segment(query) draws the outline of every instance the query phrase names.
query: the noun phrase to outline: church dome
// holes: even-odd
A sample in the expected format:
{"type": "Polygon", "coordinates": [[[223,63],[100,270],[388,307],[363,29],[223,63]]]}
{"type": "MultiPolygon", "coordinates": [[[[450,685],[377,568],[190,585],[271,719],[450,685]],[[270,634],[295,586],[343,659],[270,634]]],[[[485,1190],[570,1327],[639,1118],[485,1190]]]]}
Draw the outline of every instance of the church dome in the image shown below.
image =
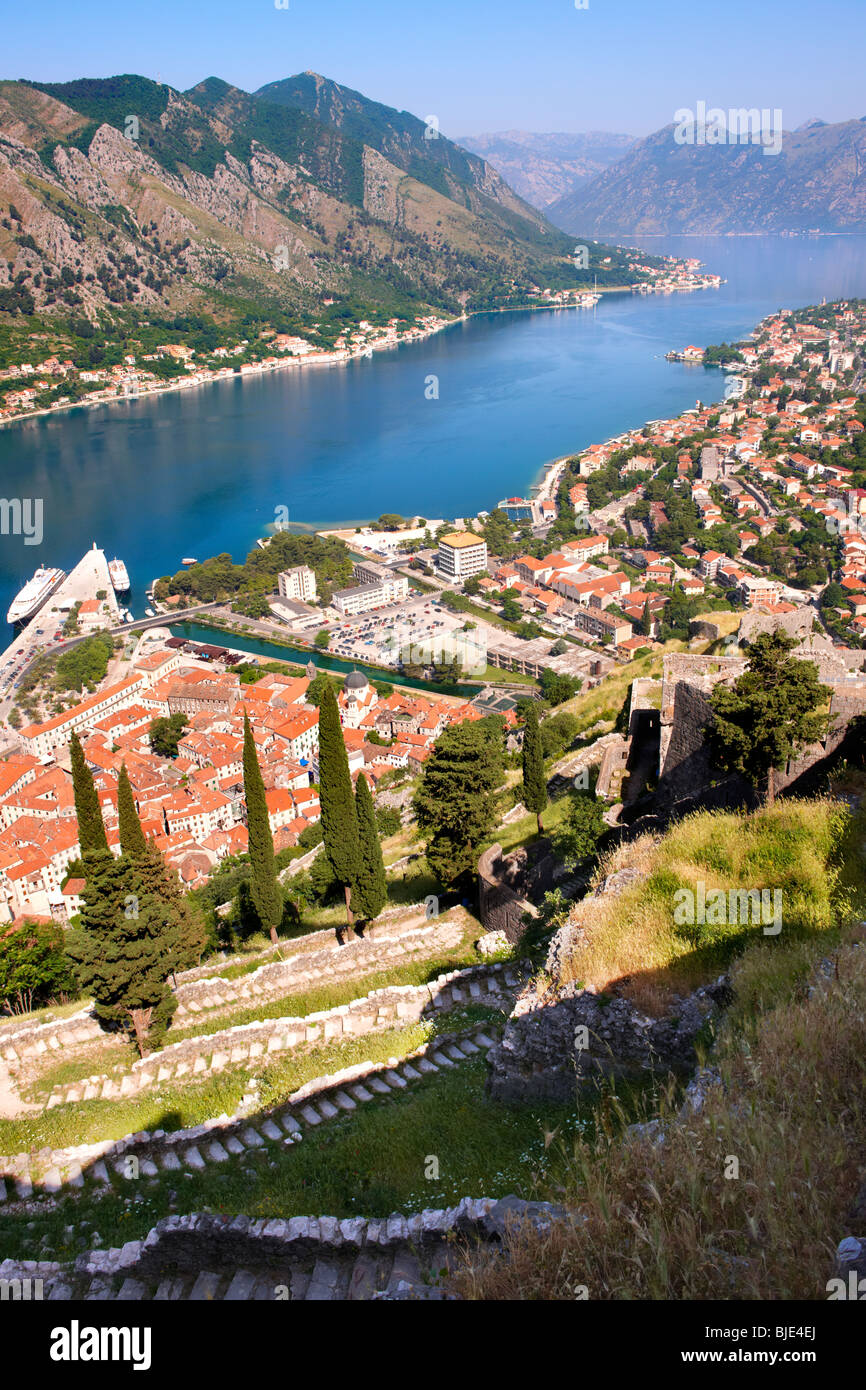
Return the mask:
{"type": "Polygon", "coordinates": [[[344,686],[345,690],[360,691],[367,689],[369,683],[366,676],[362,672],[355,670],[348,675],[345,680],[344,686]]]}

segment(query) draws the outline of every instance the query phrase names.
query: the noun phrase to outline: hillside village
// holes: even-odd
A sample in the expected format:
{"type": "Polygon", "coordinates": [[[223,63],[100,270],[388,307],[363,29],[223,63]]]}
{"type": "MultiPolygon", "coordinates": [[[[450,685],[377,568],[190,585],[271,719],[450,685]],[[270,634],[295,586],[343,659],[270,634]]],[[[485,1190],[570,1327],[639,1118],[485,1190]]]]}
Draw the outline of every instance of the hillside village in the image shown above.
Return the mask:
{"type": "MultiPolygon", "coordinates": [[[[549,672],[566,682],[560,698],[593,688],[638,655],[667,651],[671,639],[693,639],[698,613],[712,626],[713,610],[740,613],[743,640],[760,627],[779,625],[813,645],[819,636],[838,673],[829,679],[848,715],[866,690],[861,649],[866,620],[866,492],[866,414],[860,397],[866,306],[843,303],[769,318],[737,352],[746,390],[720,406],[701,407],[586,450],[555,469],[548,492],[534,502],[512,496],[455,532],[442,522],[431,548],[417,529],[403,549],[440,582],[437,600],[453,641],[461,635],[456,620],[470,615],[490,666],[532,681],[549,672]]],[[[0,884],[6,921],[32,913],[69,920],[79,909],[79,880],[64,881],[78,854],[67,745],[74,729],[81,737],[116,851],[117,775],[125,761],[144,829],[189,889],[203,882],[221,860],[246,851],[241,762],[243,716],[250,716],[265,780],[276,849],[295,847],[306,828],[317,821],[317,710],[306,698],[314,674],[265,674],[251,683],[192,654],[194,647],[163,632],[144,634],[118,678],[48,718],[19,728],[18,751],[0,764],[0,884]],[[149,740],[152,721],[173,716],[187,719],[173,759],[154,754],[149,740]]],[[[417,778],[443,728],[483,717],[491,702],[424,697],[403,688],[381,696],[365,675],[350,674],[338,698],[352,777],[362,769],[374,790],[396,770],[417,778]]],[[[347,614],[385,607],[396,618],[417,599],[398,574],[366,561],[354,562],[362,587],[335,592],[324,611],[296,602],[337,634],[347,614]]],[[[315,576],[303,567],[281,576],[274,615],[290,594],[316,596],[315,576]]],[[[513,728],[517,723],[515,690],[494,706],[513,728]]],[[[384,538],[400,544],[400,530],[384,538]]]]}
{"type": "Polygon", "coordinates": [[[50,984],[9,983],[0,1038],[0,1221],[10,1252],[0,1276],[43,1278],[51,1298],[241,1300],[288,1296],[291,1300],[573,1297],[574,1268],[604,1297],[821,1297],[829,1274],[860,1270],[865,1242],[849,1209],[858,1184],[859,1107],[841,1104],[852,1063],[820,1051],[842,1014],[862,1016],[864,882],[853,846],[862,840],[862,720],[866,707],[866,544],[860,528],[866,469],[862,383],[866,305],[847,303],[773,316],[745,343],[724,347],[738,377],[736,395],[555,462],[534,498],[506,497],[492,511],[438,523],[387,517],[348,536],[264,540],[243,567],[205,561],[158,582],[154,625],[115,648],[91,691],[45,693],[0,765],[0,940],[55,962],[50,984]],[[298,626],[337,656],[384,663],[338,676],[172,636],[167,623],[206,583],[226,633],[252,610],[266,633],[298,626]],[[666,1259],[607,1264],[607,1230],[625,1250],[660,1220],[643,1202],[650,1173],[675,1219],[685,1186],[707,1193],[699,1250],[666,1227],[666,1259]],[[721,760],[715,733],[740,698],[761,701],[786,730],[771,759],[721,760]],[[802,1145],[814,1166],[829,1141],[824,1120],[847,1146],[804,1217],[789,1169],[802,1145]],[[162,1016],[114,993],[116,960],[141,966],[162,1016]],[[767,1178],[719,1198],[717,1142],[767,1178]],[[755,1202],[764,1226],[783,1218],[796,1233],[755,1254],[755,1202]],[[466,688],[458,643],[482,653],[478,684],[466,688]],[[584,1124],[594,1106],[612,1104],[611,1134],[584,1124]],[[672,909],[681,892],[702,904],[684,926],[672,909]],[[708,893],[724,904],[724,921],[703,912],[708,893]],[[445,665],[463,693],[436,690],[445,665]],[[742,1039],[760,1062],[742,1072],[742,1039]],[[371,1180],[387,1144],[387,1178],[371,1180]]]}

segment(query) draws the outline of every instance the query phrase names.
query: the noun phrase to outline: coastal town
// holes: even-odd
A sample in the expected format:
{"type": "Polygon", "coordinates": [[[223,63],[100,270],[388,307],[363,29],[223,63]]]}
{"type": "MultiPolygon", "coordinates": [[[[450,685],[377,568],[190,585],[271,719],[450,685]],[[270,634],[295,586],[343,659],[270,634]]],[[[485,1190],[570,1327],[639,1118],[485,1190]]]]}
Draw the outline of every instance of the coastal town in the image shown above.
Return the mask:
{"type": "Polygon", "coordinates": [[[866,334],[866,305],[845,301],[811,311],[783,311],[764,321],[738,352],[744,393],[634,430],[550,465],[534,497],[508,497],[476,516],[324,533],[351,554],[352,584],[321,596],[310,564],[281,570],[258,623],[241,623],[228,600],[213,616],[230,624],[211,647],[171,634],[172,613],[194,601],[197,565],[185,571],[192,593],[172,593],[172,582],[155,586],[156,625],[139,633],[124,628],[100,551],[87,563],[103,600],[77,601],[84,634],[122,634],[104,676],[84,698],[31,704],[36,720],[13,719],[12,747],[0,767],[0,914],[8,922],[33,915],[69,922],[79,912],[81,880],[67,874],[79,851],[69,760],[69,738],[78,735],[97,789],[110,844],[118,852],[117,787],[125,763],[144,830],[188,888],[203,883],[222,860],[246,851],[241,725],[249,717],[265,780],[270,824],[277,848],[295,846],[319,817],[316,686],[323,678],[316,668],[259,674],[232,645],[230,628],[311,643],[348,663],[368,664],[341,680],[339,706],[350,769],[378,790],[398,777],[417,778],[444,728],[496,711],[512,729],[519,725],[518,699],[563,682],[559,699],[592,689],[638,656],[679,649],[715,612],[750,614],[798,633],[818,631],[844,652],[866,643],[866,488],[857,485],[866,454],[861,384],[866,334]],[[442,671],[478,682],[467,698],[399,687],[401,672],[430,677],[442,671]],[[153,730],[174,719],[178,738],[167,756],[153,730]]]}
{"type": "MultiPolygon", "coordinates": [[[[417,315],[412,321],[394,316],[382,325],[362,319],[338,335],[330,348],[319,346],[299,334],[263,328],[255,339],[244,339],[200,350],[183,341],[159,343],[153,351],[130,352],[111,366],[92,366],[88,347],[75,358],[54,353],[43,359],[14,361],[0,367],[0,423],[84,405],[92,405],[199,386],[205,383],[305,367],[332,367],[427,338],[466,318],[430,313],[417,315]]],[[[627,288],[633,293],[673,293],[718,288],[722,278],[706,270],[696,258],[664,257],[660,264],[645,262],[638,253],[630,253],[629,270],[638,278],[627,288]]],[[[508,308],[555,309],[592,309],[603,294],[618,287],[604,287],[594,292],[575,289],[554,290],[533,285],[508,308]]],[[[45,335],[36,334],[33,341],[34,358],[45,335]]],[[[327,309],[335,301],[325,298],[322,306],[327,309]]]]}

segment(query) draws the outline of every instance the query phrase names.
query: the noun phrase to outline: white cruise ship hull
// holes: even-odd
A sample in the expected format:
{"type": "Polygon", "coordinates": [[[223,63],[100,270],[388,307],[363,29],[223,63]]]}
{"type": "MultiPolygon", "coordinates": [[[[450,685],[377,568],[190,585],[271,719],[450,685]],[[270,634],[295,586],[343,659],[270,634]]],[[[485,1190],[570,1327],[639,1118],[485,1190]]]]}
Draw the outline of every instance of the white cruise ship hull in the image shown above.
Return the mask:
{"type": "Polygon", "coordinates": [[[34,616],[60,586],[66,577],[62,570],[37,570],[36,574],[20,591],[10,606],[6,616],[9,624],[24,623],[34,616]]]}

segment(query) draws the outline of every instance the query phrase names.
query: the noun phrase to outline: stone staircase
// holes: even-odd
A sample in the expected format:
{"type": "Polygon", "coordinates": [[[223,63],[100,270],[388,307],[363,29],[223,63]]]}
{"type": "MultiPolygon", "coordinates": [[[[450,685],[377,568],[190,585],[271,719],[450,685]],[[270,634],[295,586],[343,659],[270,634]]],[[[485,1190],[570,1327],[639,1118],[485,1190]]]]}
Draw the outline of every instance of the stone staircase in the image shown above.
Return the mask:
{"type": "Polygon", "coordinates": [[[158,1223],[143,1241],[130,1241],[120,1249],[93,1250],[79,1256],[73,1264],[8,1260],[0,1264],[0,1279],[27,1284],[27,1296],[48,1301],[312,1301],[432,1299],[451,1298],[447,1278],[471,1244],[500,1242],[512,1222],[529,1221],[541,1228],[568,1215],[560,1208],[508,1198],[465,1198],[454,1208],[378,1218],[300,1217],[270,1220],[200,1214],[167,1217],[158,1223]]]}
{"type": "Polygon", "coordinates": [[[255,1151],[282,1149],[302,1140],[305,1133],[351,1112],[364,1104],[401,1093],[427,1076],[456,1066],[494,1046],[495,1039],[483,1031],[468,1031],[438,1037],[401,1060],[392,1057],[387,1064],[367,1062],[309,1081],[289,1098],[287,1105],[250,1117],[219,1116],[192,1128],[175,1131],[141,1131],[121,1139],[67,1149],[0,1157],[0,1203],[29,1201],[37,1190],[54,1197],[66,1188],[83,1189],[86,1179],[106,1188],[113,1183],[109,1167],[119,1180],[137,1181],[175,1172],[199,1173],[255,1151]]]}
{"type": "Polygon", "coordinates": [[[134,1063],[130,1071],[120,1076],[99,1074],[54,1089],[47,1100],[47,1108],[84,1100],[125,1098],[170,1081],[195,1081],[230,1067],[258,1063],[267,1056],[345,1037],[355,1038],[414,1022],[462,1003],[496,1004],[519,985],[519,976],[511,966],[497,963],[442,974],[426,985],[387,986],[332,1009],[297,1017],[283,1016],[234,1026],[171,1044],[134,1063]]]}

